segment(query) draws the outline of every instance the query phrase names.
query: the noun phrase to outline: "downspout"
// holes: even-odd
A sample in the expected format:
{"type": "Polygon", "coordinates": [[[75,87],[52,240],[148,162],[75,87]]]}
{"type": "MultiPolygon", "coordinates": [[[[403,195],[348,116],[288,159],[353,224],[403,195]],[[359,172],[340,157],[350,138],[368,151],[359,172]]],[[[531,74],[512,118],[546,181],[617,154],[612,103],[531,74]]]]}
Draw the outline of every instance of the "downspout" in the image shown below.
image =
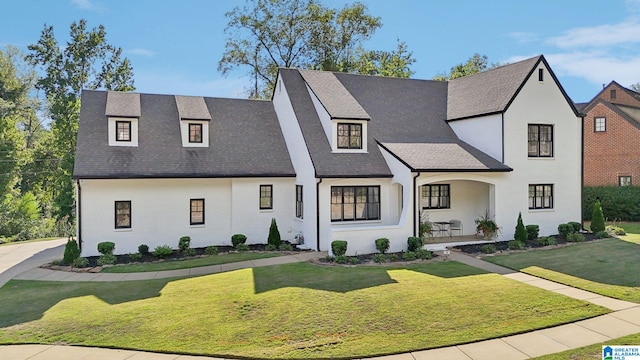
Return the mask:
{"type": "Polygon", "coordinates": [[[319,202],[320,200],[319,191],[320,183],[321,185],[323,179],[319,177],[319,181],[317,181],[316,186],[316,219],[317,225],[316,250],[320,252],[320,206],[319,202]]]}
{"type": "MultiPolygon", "coordinates": [[[[417,225],[417,217],[415,212],[417,207],[417,191],[416,193],[417,187],[417,181],[416,183],[417,178],[421,175],[421,172],[418,172],[413,178],[413,207],[414,211],[413,222],[413,236],[416,237],[417,225]]],[[[418,209],[418,213],[419,215],[419,211],[418,209]]]]}
{"type": "Polygon", "coordinates": [[[581,118],[581,142],[580,140],[581,146],[581,167],[580,171],[581,183],[580,201],[581,217],[581,224],[584,231],[584,203],[583,205],[584,197],[584,114],[581,118]]]}
{"type": "Polygon", "coordinates": [[[504,119],[504,112],[501,113],[502,137],[502,142],[501,140],[502,146],[502,157],[501,161],[504,165],[505,163],[505,138],[504,119]]]}
{"type": "Polygon", "coordinates": [[[76,179],[78,195],[77,193],[77,204],[76,208],[77,210],[76,218],[78,229],[77,237],[79,249],[81,252],[82,248],[81,223],[81,190],[80,179],[76,179]]]}

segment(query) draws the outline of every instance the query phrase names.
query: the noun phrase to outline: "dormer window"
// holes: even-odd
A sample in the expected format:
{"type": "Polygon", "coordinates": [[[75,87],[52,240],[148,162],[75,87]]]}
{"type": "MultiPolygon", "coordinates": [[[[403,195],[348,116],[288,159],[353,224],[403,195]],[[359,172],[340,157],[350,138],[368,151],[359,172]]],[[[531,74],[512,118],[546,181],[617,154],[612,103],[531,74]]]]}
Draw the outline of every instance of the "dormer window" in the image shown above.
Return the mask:
{"type": "Polygon", "coordinates": [[[120,141],[129,142],[131,141],[131,121],[116,121],[116,141],[120,141]]]}
{"type": "Polygon", "coordinates": [[[362,149],[362,124],[338,123],[337,127],[337,131],[338,149],[362,149]]]}
{"type": "Polygon", "coordinates": [[[202,129],[203,125],[202,124],[198,124],[190,123],[189,126],[189,143],[202,143],[202,129]]]}

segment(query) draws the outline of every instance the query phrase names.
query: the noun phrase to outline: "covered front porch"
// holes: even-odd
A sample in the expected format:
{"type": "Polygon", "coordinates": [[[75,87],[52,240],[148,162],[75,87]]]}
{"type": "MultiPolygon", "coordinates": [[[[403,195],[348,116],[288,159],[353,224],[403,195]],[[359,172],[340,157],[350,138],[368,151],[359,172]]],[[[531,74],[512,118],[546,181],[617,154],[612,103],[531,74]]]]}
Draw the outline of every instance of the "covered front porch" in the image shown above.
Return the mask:
{"type": "Polygon", "coordinates": [[[464,245],[483,244],[489,244],[495,242],[495,239],[491,239],[487,240],[482,238],[484,237],[477,235],[464,235],[462,236],[456,236],[434,237],[430,237],[424,238],[424,248],[431,251],[441,251],[452,247],[464,245]]]}

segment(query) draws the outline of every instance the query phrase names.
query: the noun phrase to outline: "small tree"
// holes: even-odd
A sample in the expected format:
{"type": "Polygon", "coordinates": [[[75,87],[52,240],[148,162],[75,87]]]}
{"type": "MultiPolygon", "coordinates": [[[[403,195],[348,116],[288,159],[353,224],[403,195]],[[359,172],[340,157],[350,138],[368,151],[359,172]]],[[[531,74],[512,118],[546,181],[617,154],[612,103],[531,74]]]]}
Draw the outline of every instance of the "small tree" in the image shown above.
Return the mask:
{"type": "Polygon", "coordinates": [[[591,223],[591,227],[590,227],[592,232],[595,233],[606,230],[605,229],[605,224],[604,217],[600,201],[596,200],[595,204],[594,204],[591,223]]]}
{"type": "Polygon", "coordinates": [[[72,265],[73,264],[75,259],[77,259],[80,255],[80,251],[77,243],[76,240],[69,240],[66,244],[64,253],[63,258],[63,262],[68,265],[72,265]]]}
{"type": "Polygon", "coordinates": [[[280,233],[277,226],[276,219],[272,218],[271,224],[270,226],[268,240],[268,244],[273,245],[278,249],[281,244],[281,238],[280,233]]]}
{"type": "Polygon", "coordinates": [[[390,242],[389,239],[385,238],[379,238],[375,240],[375,244],[377,251],[383,254],[387,252],[390,246],[390,242]]]}
{"type": "Polygon", "coordinates": [[[524,243],[527,239],[527,231],[523,223],[521,213],[519,213],[517,221],[517,224],[515,229],[514,240],[524,243]]]}

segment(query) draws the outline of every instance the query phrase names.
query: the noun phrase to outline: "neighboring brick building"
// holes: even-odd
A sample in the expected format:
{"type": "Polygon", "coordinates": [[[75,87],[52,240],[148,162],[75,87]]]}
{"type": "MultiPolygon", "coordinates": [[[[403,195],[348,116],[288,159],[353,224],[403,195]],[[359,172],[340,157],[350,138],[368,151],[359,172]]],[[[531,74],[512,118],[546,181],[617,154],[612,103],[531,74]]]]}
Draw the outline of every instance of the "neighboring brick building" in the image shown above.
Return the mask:
{"type": "Polygon", "coordinates": [[[584,121],[584,186],[611,186],[640,185],[640,94],[624,87],[614,81],[612,81],[581,110],[585,114],[584,121]]]}

